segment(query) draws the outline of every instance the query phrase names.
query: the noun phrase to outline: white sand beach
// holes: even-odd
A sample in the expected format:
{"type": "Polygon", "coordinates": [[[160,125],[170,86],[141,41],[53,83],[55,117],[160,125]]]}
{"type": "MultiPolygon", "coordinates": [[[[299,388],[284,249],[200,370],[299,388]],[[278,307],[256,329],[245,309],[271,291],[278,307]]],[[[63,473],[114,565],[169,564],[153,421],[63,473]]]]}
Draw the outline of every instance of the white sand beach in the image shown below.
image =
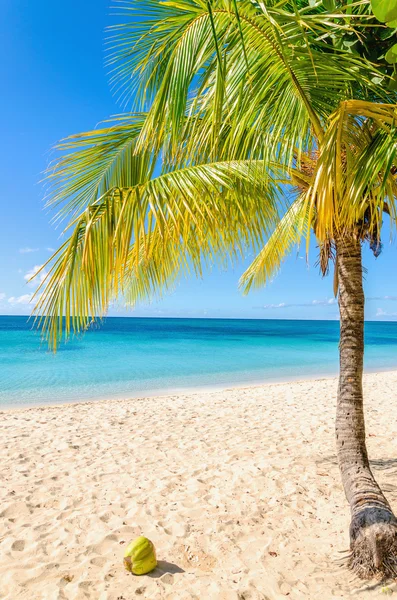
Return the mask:
{"type": "MultiPolygon", "coordinates": [[[[348,545],[349,510],[343,494],[335,455],[334,426],[336,379],[266,385],[258,387],[148,398],[1,411],[0,428],[1,461],[0,548],[0,598],[7,600],[65,599],[130,600],[137,598],[177,600],[215,600],[385,598],[385,591],[397,595],[396,584],[382,591],[380,586],[362,584],[336,562],[348,545]],[[151,539],[156,547],[160,566],[149,576],[136,577],[123,570],[124,545],[141,533],[151,539]]],[[[368,445],[374,472],[392,505],[397,510],[397,372],[366,374],[365,385],[368,445]]]]}

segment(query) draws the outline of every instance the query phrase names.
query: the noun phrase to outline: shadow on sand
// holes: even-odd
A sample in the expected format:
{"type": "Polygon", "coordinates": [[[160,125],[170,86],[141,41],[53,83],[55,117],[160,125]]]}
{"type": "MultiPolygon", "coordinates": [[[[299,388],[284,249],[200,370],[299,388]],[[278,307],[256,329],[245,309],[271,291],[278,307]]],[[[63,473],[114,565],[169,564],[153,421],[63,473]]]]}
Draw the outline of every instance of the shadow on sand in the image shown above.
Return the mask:
{"type": "MultiPolygon", "coordinates": [[[[397,475],[397,458],[385,458],[383,459],[378,459],[370,460],[370,464],[371,468],[375,471],[387,471],[387,476],[392,476],[397,475]]],[[[332,455],[321,458],[317,463],[329,466],[331,465],[338,466],[338,463],[336,455],[332,455]]]]}
{"type": "MultiPolygon", "coordinates": [[[[376,479],[380,479],[381,488],[390,502],[393,508],[397,509],[397,486],[393,483],[389,482],[386,478],[390,478],[397,479],[397,458],[383,458],[370,460],[370,466],[376,479]]],[[[397,591],[395,584],[397,580],[387,579],[383,579],[379,581],[374,581],[366,582],[354,577],[351,583],[357,586],[353,593],[357,594],[374,591],[380,591],[385,594],[391,594],[397,591]]],[[[318,464],[329,467],[332,466],[338,467],[338,463],[336,455],[329,455],[318,461],[318,464]]],[[[343,560],[344,559],[335,561],[342,567],[343,560]]]]}
{"type": "Polygon", "coordinates": [[[155,570],[148,574],[149,577],[154,578],[158,578],[162,577],[166,573],[172,574],[179,573],[184,573],[185,571],[177,565],[166,561],[159,560],[157,566],[155,570]]]}

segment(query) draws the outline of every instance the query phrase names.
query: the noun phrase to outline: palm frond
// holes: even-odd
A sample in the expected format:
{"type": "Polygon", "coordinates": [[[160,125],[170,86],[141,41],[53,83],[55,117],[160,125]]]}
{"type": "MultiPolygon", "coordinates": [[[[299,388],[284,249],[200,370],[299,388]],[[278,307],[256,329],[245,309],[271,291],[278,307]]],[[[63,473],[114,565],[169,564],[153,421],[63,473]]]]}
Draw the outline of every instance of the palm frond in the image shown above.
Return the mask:
{"type": "Polygon", "coordinates": [[[171,156],[179,149],[181,133],[186,125],[186,115],[198,117],[190,120],[192,128],[188,149],[191,160],[199,160],[195,153],[218,136],[220,114],[224,127],[231,129],[225,149],[230,157],[246,158],[254,152],[257,159],[270,144],[286,151],[292,163],[291,147],[308,150],[313,138],[322,139],[325,121],[341,99],[349,97],[354,86],[375,90],[373,78],[377,68],[351,54],[326,45],[319,37],[324,31],[333,32],[339,27],[352,28],[347,22],[314,9],[311,16],[305,8],[297,12],[251,2],[184,0],[160,3],[154,0],[142,2],[137,0],[126,4],[126,13],[148,15],[147,21],[133,21],[116,29],[112,59],[123,82],[139,80],[137,97],[148,105],[148,117],[141,139],[141,149],[145,143],[152,145],[159,135],[169,136],[171,156]]]}
{"type": "Polygon", "coordinates": [[[213,262],[226,257],[233,259],[247,247],[257,246],[277,221],[279,207],[278,180],[269,176],[263,178],[263,162],[235,161],[191,166],[181,170],[168,173],[134,186],[113,188],[87,207],[68,227],[73,230],[69,238],[53,257],[53,264],[44,283],[38,290],[38,301],[34,311],[39,317],[38,322],[52,347],[56,348],[64,330],[67,338],[72,330],[76,332],[86,329],[95,317],[105,315],[110,302],[123,295],[130,304],[151,296],[172,283],[179,274],[193,269],[200,274],[203,261],[213,262]]]}
{"type": "Polygon", "coordinates": [[[342,101],[337,110],[330,116],[329,124],[319,156],[313,181],[306,194],[306,200],[316,217],[315,230],[318,240],[322,243],[346,230],[352,231],[365,225],[364,230],[369,232],[372,227],[378,231],[382,223],[383,207],[386,200],[390,206],[390,213],[395,222],[396,208],[395,204],[397,188],[395,172],[397,141],[395,124],[397,116],[397,106],[392,104],[381,104],[358,100],[342,101]]]}
{"type": "Polygon", "coordinates": [[[242,276],[240,280],[240,287],[243,289],[244,293],[248,293],[252,287],[263,287],[279,269],[284,258],[291,251],[292,247],[298,244],[302,237],[307,237],[310,231],[309,208],[305,200],[304,194],[301,194],[291,205],[285,214],[280,220],[266,244],[242,276]]]}
{"type": "Polygon", "coordinates": [[[384,75],[363,57],[343,49],[339,35],[360,36],[365,26],[367,0],[360,0],[327,12],[322,3],[303,0],[265,1],[237,0],[129,0],[122,3],[122,13],[130,15],[129,21],[111,30],[109,61],[113,85],[119,88],[124,102],[136,93],[135,108],[142,112],[118,116],[99,129],[66,139],[57,147],[61,154],[48,168],[48,206],[57,207],[59,218],[70,216],[69,237],[50,260],[50,272],[40,289],[35,313],[51,346],[55,349],[61,338],[85,329],[93,319],[105,315],[110,302],[120,297],[130,305],[161,293],[192,271],[200,276],[203,264],[234,259],[248,247],[263,247],[240,281],[245,291],[267,282],[292,247],[305,237],[308,245],[312,228],[323,251],[323,271],[335,236],[348,229],[373,242],[378,239],[385,205],[394,224],[396,220],[396,107],[390,103],[391,95],[378,85],[384,75]],[[286,189],[287,185],[297,197],[285,211],[282,199],[286,189]]]}
{"type": "Polygon", "coordinates": [[[49,166],[46,172],[47,194],[47,206],[58,209],[58,217],[72,216],[91,204],[113,187],[128,187],[147,180],[153,172],[158,157],[154,152],[146,151],[137,154],[135,148],[145,120],[145,114],[124,114],[104,122],[107,126],[69,137],[59,143],[55,148],[60,154],[49,166]]]}

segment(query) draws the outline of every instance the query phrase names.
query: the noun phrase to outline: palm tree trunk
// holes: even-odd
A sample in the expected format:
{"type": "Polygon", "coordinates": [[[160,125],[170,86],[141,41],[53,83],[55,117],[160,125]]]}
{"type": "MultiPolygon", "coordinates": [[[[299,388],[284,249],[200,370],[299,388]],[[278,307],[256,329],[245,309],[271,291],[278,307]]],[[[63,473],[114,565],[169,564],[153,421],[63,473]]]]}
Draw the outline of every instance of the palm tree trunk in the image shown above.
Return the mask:
{"type": "Polygon", "coordinates": [[[338,459],[345,493],[351,508],[350,543],[351,547],[350,565],[361,577],[369,577],[379,574],[388,575],[394,573],[397,563],[397,523],[390,506],[374,478],[370,468],[365,440],[365,430],[362,382],[364,346],[364,297],[362,281],[362,269],[361,242],[352,235],[339,238],[336,243],[337,251],[337,271],[339,287],[340,327],[340,375],[338,393],[336,425],[336,436],[338,459]]]}

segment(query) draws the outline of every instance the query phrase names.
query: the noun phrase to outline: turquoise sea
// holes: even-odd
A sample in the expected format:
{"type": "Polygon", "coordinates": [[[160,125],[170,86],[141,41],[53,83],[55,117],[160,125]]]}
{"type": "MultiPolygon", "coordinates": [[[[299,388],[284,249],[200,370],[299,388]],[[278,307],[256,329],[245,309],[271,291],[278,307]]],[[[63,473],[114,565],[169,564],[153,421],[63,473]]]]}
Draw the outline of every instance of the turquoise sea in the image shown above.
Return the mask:
{"type": "MultiPolygon", "coordinates": [[[[60,347],[56,355],[48,352],[26,317],[0,316],[0,405],[52,404],[79,400],[128,397],[200,387],[213,387],[297,379],[336,374],[338,366],[338,340],[339,324],[335,321],[128,318],[108,318],[101,327],[92,330],[60,347]]],[[[367,370],[384,370],[397,368],[397,322],[367,322],[366,327],[366,350],[365,365],[367,370]]]]}

